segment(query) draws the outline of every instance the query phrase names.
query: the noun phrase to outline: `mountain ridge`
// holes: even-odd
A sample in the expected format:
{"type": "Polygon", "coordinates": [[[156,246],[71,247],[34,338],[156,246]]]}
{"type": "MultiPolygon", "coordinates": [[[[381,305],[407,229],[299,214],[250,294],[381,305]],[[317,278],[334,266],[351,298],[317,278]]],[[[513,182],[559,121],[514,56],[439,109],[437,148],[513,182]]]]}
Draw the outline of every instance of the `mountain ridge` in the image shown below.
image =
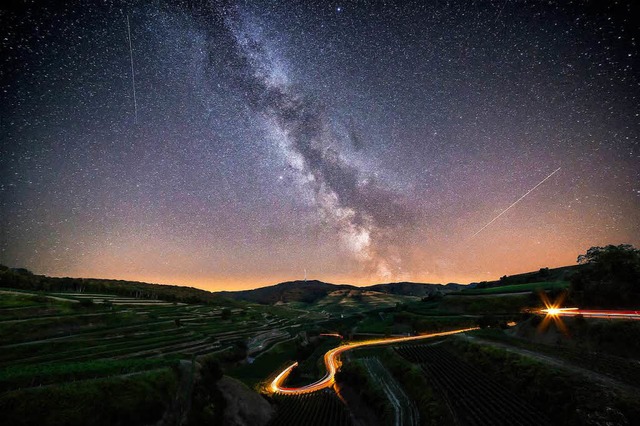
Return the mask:
{"type": "Polygon", "coordinates": [[[508,276],[506,275],[497,280],[474,282],[468,284],[450,283],[445,284],[435,283],[422,283],[405,281],[375,284],[367,286],[358,286],[350,284],[336,284],[315,280],[294,280],[248,290],[230,291],[220,291],[215,293],[230,299],[263,304],[269,304],[295,302],[312,303],[337,290],[352,290],[359,293],[370,291],[392,295],[424,297],[437,293],[446,293],[478,287],[483,288],[542,281],[566,279],[584,265],[569,265],[555,268],[542,268],[538,270],[508,276]]]}

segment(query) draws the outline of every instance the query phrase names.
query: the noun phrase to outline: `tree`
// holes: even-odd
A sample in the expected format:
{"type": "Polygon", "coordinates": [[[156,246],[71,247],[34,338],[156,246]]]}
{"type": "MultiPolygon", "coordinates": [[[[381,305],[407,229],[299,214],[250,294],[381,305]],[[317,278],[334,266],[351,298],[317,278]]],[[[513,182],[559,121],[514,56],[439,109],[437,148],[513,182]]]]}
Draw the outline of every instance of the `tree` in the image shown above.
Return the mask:
{"type": "Polygon", "coordinates": [[[587,250],[586,254],[578,256],[577,261],[580,264],[596,264],[608,267],[608,268],[634,264],[637,266],[637,263],[640,259],[640,250],[636,249],[631,244],[622,244],[617,246],[611,245],[604,247],[594,246],[587,250]]]}
{"type": "Polygon", "coordinates": [[[540,278],[546,278],[550,276],[550,271],[548,267],[542,267],[538,272],[538,274],[540,278]]]}
{"type": "Polygon", "coordinates": [[[609,245],[605,247],[591,247],[585,254],[578,256],[578,263],[586,265],[584,269],[573,276],[571,280],[570,291],[571,298],[583,307],[617,308],[628,307],[637,307],[640,303],[640,251],[632,246],[627,244],[609,245]]]}

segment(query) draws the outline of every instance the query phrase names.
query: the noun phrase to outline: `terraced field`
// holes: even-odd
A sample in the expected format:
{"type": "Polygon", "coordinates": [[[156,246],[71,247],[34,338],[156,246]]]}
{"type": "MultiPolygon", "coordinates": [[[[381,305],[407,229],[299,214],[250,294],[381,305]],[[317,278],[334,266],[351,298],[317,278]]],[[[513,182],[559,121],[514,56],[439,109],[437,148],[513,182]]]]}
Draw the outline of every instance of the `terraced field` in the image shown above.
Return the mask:
{"type": "Polygon", "coordinates": [[[317,392],[292,396],[279,395],[274,398],[277,405],[277,410],[276,414],[269,424],[269,426],[324,426],[328,425],[335,426],[348,426],[352,425],[352,421],[345,405],[331,389],[327,389],[317,392]]]}
{"type": "Polygon", "coordinates": [[[324,297],[316,301],[312,304],[308,304],[296,302],[289,303],[289,306],[301,309],[306,309],[317,312],[322,312],[328,315],[349,315],[375,309],[394,307],[398,303],[404,303],[417,301],[421,298],[413,296],[402,296],[371,291],[351,290],[336,290],[331,292],[324,297]]]}
{"type": "Polygon", "coordinates": [[[234,318],[222,320],[222,307],[173,303],[100,294],[77,294],[61,293],[35,294],[3,291],[0,306],[0,378],[3,388],[26,385],[22,377],[37,367],[39,372],[27,385],[35,386],[53,383],[70,375],[75,378],[87,376],[98,377],[157,368],[171,363],[156,360],[174,361],[224,351],[240,340],[251,342],[253,353],[257,354],[275,343],[289,338],[293,319],[271,317],[266,319],[264,313],[249,308],[232,310],[227,315],[234,318]],[[60,374],[61,369],[68,373],[60,374]]]}
{"type": "Polygon", "coordinates": [[[480,426],[501,425],[508,426],[519,425],[526,426],[531,425],[550,424],[549,420],[535,408],[500,384],[494,381],[472,366],[458,358],[450,352],[438,345],[403,345],[395,348],[398,353],[409,361],[420,364],[428,379],[444,398],[449,406],[457,422],[463,425],[480,426]]]}
{"type": "Polygon", "coordinates": [[[511,347],[529,352],[534,355],[545,355],[562,361],[571,366],[575,366],[599,373],[621,382],[637,387],[640,382],[640,362],[632,358],[627,358],[599,352],[594,352],[578,348],[565,346],[561,347],[532,342],[508,336],[500,332],[493,331],[481,333],[474,341],[483,341],[492,342],[507,348],[511,347]]]}
{"type": "MultiPolygon", "coordinates": [[[[266,378],[275,367],[270,365],[281,357],[288,359],[296,355],[295,337],[308,326],[316,326],[323,315],[302,312],[284,307],[264,306],[228,301],[199,303],[179,303],[102,293],[31,292],[23,290],[1,289],[0,294],[0,410],[8,424],[48,424],[55,425],[86,424],[86,420],[95,414],[102,416],[93,424],[157,424],[165,415],[178,416],[187,408],[193,392],[203,386],[197,371],[213,359],[208,355],[219,354],[218,362],[229,367],[228,372],[245,369],[251,386],[266,378]],[[256,367],[258,375],[254,378],[251,374],[256,367]],[[248,362],[240,362],[248,354],[248,362]]],[[[344,406],[336,405],[326,413],[327,418],[339,425],[344,417],[344,406]]],[[[307,407],[317,407],[310,400],[292,404],[304,413],[307,407]]],[[[337,404],[333,399],[323,400],[323,404],[337,404]]],[[[215,386],[212,378],[208,376],[209,386],[215,386]]]]}

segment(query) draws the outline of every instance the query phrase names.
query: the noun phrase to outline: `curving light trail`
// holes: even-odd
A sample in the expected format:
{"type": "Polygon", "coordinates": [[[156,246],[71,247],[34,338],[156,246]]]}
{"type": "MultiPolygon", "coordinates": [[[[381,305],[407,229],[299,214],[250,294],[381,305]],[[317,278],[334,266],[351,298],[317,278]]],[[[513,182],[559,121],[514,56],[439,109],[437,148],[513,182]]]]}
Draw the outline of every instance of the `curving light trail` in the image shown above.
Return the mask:
{"type": "Polygon", "coordinates": [[[361,347],[399,343],[444,336],[461,333],[478,329],[478,327],[469,328],[423,335],[369,340],[344,344],[328,351],[324,356],[324,361],[327,372],[323,378],[314,383],[297,388],[282,387],[281,385],[286,379],[290,373],[298,364],[297,361],[279,373],[269,385],[269,389],[272,393],[291,394],[299,394],[312,392],[331,387],[335,381],[335,375],[340,366],[339,355],[346,351],[361,347]]]}

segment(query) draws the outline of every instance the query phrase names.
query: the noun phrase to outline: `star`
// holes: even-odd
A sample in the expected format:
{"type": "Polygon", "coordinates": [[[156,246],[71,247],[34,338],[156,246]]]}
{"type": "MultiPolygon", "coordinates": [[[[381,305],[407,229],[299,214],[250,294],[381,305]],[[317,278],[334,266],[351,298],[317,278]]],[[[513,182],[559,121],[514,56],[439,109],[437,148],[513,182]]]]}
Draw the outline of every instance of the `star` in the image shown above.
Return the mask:
{"type": "Polygon", "coordinates": [[[28,3],[2,16],[2,67],[0,115],[4,122],[0,147],[0,263],[54,276],[90,276],[192,285],[209,289],[248,288],[296,278],[300,263],[322,273],[319,279],[362,284],[391,280],[461,282],[490,279],[484,271],[502,275],[573,264],[578,255],[594,244],[640,243],[640,166],[637,100],[640,96],[640,74],[637,61],[637,30],[628,18],[635,2],[624,0],[609,8],[523,0],[524,9],[507,2],[465,4],[391,0],[377,4],[358,2],[347,4],[284,0],[257,6],[242,1],[235,7],[186,5],[182,2],[134,2],[124,13],[98,1],[83,9],[69,4],[46,7],[28,3]],[[509,209],[512,204],[561,164],[563,171],[509,209]],[[467,237],[500,214],[473,242],[467,237]]]}

